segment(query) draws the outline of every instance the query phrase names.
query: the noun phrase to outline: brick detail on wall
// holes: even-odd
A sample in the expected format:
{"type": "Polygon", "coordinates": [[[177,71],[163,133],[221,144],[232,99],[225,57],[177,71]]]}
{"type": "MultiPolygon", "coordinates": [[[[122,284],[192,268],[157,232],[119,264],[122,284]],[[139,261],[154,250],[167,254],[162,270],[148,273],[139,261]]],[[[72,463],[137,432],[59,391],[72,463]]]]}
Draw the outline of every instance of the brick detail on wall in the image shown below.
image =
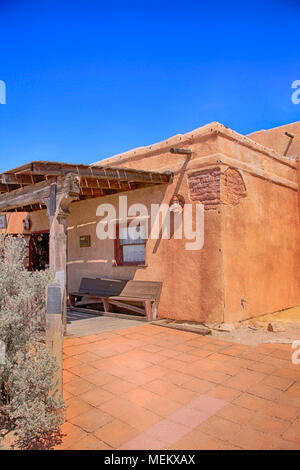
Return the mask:
{"type": "Polygon", "coordinates": [[[235,205],[239,204],[241,198],[246,197],[247,193],[245,184],[241,175],[236,169],[228,167],[221,175],[221,203],[229,205],[235,205]]]}
{"type": "Polygon", "coordinates": [[[215,167],[207,169],[188,175],[188,181],[190,193],[190,199],[195,202],[197,201],[201,202],[206,210],[216,209],[220,204],[233,205],[237,205],[241,198],[245,197],[247,194],[246,188],[241,174],[236,169],[228,167],[225,171],[221,171],[221,167],[215,167]]]}
{"type": "Polygon", "coordinates": [[[207,169],[188,175],[188,181],[190,192],[190,199],[193,201],[197,201],[201,202],[206,210],[211,209],[216,209],[221,201],[220,185],[221,175],[221,171],[220,167],[216,167],[207,169]]]}

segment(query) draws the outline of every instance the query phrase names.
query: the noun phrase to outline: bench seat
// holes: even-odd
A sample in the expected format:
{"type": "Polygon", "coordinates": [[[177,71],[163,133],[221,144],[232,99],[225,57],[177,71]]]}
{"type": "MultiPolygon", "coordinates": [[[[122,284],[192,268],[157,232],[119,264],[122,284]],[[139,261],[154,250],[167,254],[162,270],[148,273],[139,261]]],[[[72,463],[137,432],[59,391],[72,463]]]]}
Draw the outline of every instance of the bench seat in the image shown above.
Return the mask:
{"type": "MultiPolygon", "coordinates": [[[[149,322],[157,318],[157,309],[162,287],[162,282],[146,281],[124,280],[97,278],[82,278],[80,285],[79,291],[70,293],[69,294],[70,307],[74,309],[86,305],[93,303],[103,303],[103,311],[97,311],[103,314],[113,314],[116,308],[144,316],[149,322]]],[[[82,307],[81,310],[87,310],[82,307]]]]}

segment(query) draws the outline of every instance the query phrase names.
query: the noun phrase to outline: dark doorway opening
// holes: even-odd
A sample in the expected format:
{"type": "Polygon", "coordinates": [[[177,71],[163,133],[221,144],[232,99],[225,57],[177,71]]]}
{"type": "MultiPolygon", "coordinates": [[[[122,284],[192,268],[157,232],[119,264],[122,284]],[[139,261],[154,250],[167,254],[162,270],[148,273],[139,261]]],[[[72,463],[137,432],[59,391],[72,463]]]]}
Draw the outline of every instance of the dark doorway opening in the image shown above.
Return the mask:
{"type": "Polygon", "coordinates": [[[46,269],[49,267],[49,232],[41,232],[37,233],[32,233],[30,237],[29,246],[29,271],[38,271],[46,269]]]}

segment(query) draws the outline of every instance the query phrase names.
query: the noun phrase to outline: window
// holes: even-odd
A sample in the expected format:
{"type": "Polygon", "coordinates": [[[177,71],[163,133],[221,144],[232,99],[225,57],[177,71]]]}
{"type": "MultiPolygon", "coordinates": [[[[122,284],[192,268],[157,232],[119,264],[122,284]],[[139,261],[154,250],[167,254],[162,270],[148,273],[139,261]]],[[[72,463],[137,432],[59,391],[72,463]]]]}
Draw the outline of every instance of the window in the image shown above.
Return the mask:
{"type": "Polygon", "coordinates": [[[116,227],[115,256],[117,265],[145,265],[145,246],[146,242],[145,231],[145,227],[141,225],[137,227],[123,227],[118,224],[116,227]],[[136,237],[137,232],[140,236],[136,237]]]}

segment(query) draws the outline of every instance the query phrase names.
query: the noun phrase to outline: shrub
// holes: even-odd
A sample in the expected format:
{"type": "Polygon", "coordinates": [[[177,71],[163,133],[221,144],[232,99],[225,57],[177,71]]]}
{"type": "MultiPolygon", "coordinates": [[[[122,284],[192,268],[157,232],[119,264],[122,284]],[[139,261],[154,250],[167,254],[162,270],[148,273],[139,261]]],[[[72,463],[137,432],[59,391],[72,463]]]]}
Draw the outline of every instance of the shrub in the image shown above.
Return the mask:
{"type": "Polygon", "coordinates": [[[54,442],[59,441],[60,427],[64,418],[64,407],[62,399],[53,394],[55,375],[57,368],[54,359],[49,356],[45,344],[45,296],[46,288],[52,277],[50,271],[28,272],[24,265],[25,251],[25,241],[20,237],[4,236],[0,234],[0,340],[4,342],[6,348],[5,363],[0,366],[0,429],[6,433],[13,432],[16,437],[16,445],[21,448],[51,448],[54,442]]]}

